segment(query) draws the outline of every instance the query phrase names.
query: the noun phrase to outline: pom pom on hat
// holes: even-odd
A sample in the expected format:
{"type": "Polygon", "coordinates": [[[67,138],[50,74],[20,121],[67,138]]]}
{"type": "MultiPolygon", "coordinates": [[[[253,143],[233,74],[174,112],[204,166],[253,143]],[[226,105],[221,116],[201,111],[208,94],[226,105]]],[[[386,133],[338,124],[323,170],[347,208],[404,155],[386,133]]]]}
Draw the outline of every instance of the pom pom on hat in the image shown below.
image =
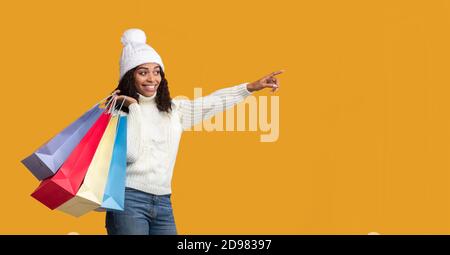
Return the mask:
{"type": "Polygon", "coordinates": [[[134,29],[129,29],[124,32],[121,38],[121,43],[125,46],[130,43],[138,43],[145,44],[146,42],[146,37],[145,32],[140,29],[132,28],[134,29]]]}

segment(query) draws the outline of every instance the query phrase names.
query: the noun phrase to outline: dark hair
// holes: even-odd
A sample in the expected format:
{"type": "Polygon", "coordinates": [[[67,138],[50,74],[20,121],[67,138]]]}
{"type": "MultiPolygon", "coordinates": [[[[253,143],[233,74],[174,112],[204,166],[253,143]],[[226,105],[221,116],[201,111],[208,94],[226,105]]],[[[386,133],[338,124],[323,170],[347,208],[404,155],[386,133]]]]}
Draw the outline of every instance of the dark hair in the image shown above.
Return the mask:
{"type": "MultiPolygon", "coordinates": [[[[156,104],[159,111],[170,113],[172,109],[171,104],[172,100],[170,94],[168,86],[168,82],[162,69],[160,73],[162,79],[158,87],[157,92],[155,99],[156,104]]],[[[124,74],[125,75],[121,78],[117,87],[114,91],[116,90],[120,90],[119,95],[125,95],[133,98],[139,101],[139,96],[135,86],[134,71],[139,67],[135,67],[124,74]]],[[[128,107],[123,106],[121,110],[127,113],[129,112],[128,107]]],[[[120,104],[116,106],[116,109],[120,108],[120,104]]]]}

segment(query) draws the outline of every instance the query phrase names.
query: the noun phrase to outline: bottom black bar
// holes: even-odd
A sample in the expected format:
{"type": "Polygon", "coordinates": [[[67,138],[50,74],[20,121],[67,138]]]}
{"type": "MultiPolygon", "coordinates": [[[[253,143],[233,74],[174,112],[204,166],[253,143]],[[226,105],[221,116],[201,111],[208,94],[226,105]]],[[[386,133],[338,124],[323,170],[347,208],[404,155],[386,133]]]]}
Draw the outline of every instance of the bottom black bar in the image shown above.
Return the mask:
{"type": "Polygon", "coordinates": [[[127,254],[143,251],[147,254],[156,254],[156,250],[169,254],[282,254],[288,253],[303,254],[318,253],[328,251],[335,252],[340,251],[364,254],[371,252],[402,252],[409,250],[416,252],[422,250],[428,253],[433,249],[439,249],[446,252],[450,244],[450,236],[444,235],[359,235],[188,235],[166,236],[119,236],[75,235],[60,236],[52,235],[2,235],[0,239],[0,247],[7,250],[9,245],[15,251],[38,248],[46,254],[53,251],[59,254],[68,253],[104,252],[110,250],[114,252],[123,251],[127,254]],[[58,245],[62,249],[55,249],[58,245]]]}

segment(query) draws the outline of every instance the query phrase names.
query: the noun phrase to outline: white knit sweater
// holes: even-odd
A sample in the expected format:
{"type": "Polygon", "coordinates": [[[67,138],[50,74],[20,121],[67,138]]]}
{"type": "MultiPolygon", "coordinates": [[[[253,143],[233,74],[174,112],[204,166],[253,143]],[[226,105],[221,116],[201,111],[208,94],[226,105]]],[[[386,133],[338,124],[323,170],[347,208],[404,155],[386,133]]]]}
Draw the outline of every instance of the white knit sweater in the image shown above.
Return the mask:
{"type": "Polygon", "coordinates": [[[252,93],[247,90],[247,82],[239,85],[218,90],[208,96],[202,97],[192,100],[172,100],[172,112],[168,114],[157,109],[155,100],[156,94],[151,97],[145,97],[139,93],[139,104],[135,103],[129,106],[127,133],[127,155],[126,186],[132,188],[148,193],[159,195],[171,194],[171,182],[180,139],[183,131],[220,112],[224,111],[242,101],[252,93]]]}

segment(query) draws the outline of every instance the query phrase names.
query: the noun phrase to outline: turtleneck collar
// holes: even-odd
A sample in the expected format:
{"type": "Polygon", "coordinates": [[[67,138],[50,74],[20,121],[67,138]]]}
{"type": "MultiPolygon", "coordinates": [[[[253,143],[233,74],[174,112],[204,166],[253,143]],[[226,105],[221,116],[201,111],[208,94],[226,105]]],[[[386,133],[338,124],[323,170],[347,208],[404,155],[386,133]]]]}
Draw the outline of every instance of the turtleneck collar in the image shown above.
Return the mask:
{"type": "Polygon", "coordinates": [[[138,93],[139,99],[139,103],[155,103],[156,93],[156,91],[152,96],[148,97],[145,96],[140,94],[141,93],[138,93]]]}

